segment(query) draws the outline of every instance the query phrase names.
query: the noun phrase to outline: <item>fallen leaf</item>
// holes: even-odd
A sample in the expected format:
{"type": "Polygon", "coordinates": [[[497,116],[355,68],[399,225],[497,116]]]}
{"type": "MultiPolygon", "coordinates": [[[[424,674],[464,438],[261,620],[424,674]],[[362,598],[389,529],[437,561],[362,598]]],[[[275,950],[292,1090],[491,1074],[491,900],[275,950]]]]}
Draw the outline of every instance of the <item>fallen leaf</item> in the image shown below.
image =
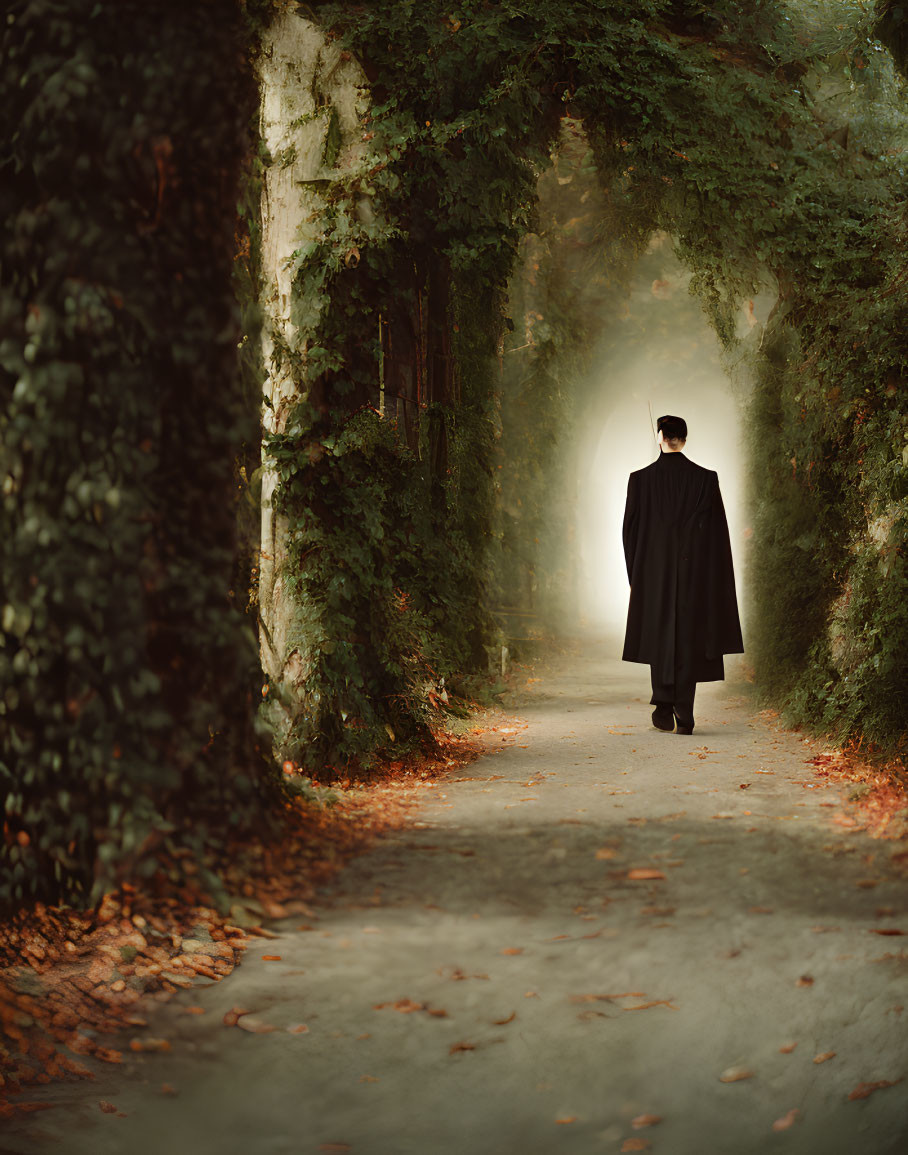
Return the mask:
{"type": "Polygon", "coordinates": [[[265,1022],[257,1017],[250,1015],[245,1015],[238,1020],[237,1025],[242,1029],[250,1033],[260,1034],[271,1033],[276,1029],[274,1025],[265,1022]]]}
{"type": "Polygon", "coordinates": [[[501,1019],[497,1020],[493,1020],[494,1025],[505,1025],[513,1021],[516,1017],[516,1011],[513,1011],[508,1017],[501,1019]]]}
{"type": "Polygon", "coordinates": [[[509,956],[518,955],[522,954],[524,948],[511,947],[502,949],[499,953],[503,955],[509,956]]]}
{"type": "Polygon", "coordinates": [[[411,1013],[425,1009],[425,1004],[417,1002],[408,998],[404,998],[393,1002],[388,1002],[374,1005],[373,1009],[377,1010],[391,1008],[401,1013],[411,1013]]]}
{"type": "Polygon", "coordinates": [[[193,1015],[201,1015],[206,1013],[204,1008],[199,1006],[188,1006],[183,1009],[183,1013],[193,1015]]]}
{"type": "Polygon", "coordinates": [[[565,940],[570,940],[573,936],[566,934],[560,934],[550,938],[544,941],[551,942],[565,940]]]}
{"type": "Polygon", "coordinates": [[[798,1109],[792,1107],[786,1114],[775,1121],[772,1125],[773,1131],[780,1132],[789,1129],[795,1122],[799,1113],[798,1109]]]}
{"type": "Polygon", "coordinates": [[[662,1121],[663,1117],[655,1114],[641,1114],[631,1120],[631,1126],[635,1129],[656,1125],[662,1121]]]}
{"type": "Polygon", "coordinates": [[[858,1084],[847,1097],[851,1101],[868,1098],[874,1092],[879,1089],[884,1089],[896,1085],[902,1081],[902,1079],[898,1079],[893,1081],[883,1080],[868,1083],[864,1082],[858,1084]]]}
{"type": "Polygon", "coordinates": [[[115,1114],[118,1112],[118,1108],[113,1104],[107,1101],[101,1100],[98,1105],[101,1111],[106,1114],[115,1114]]]}
{"type": "Polygon", "coordinates": [[[261,955],[262,961],[282,961],[282,956],[274,955],[261,955]]]}
{"type": "Polygon", "coordinates": [[[832,1051],[829,1051],[816,1055],[813,1060],[814,1064],[820,1064],[836,1057],[836,1052],[832,1051]]]}
{"type": "Polygon", "coordinates": [[[897,928],[872,928],[869,932],[879,935],[888,936],[904,936],[906,932],[897,928]]]}
{"type": "Polygon", "coordinates": [[[628,871],[626,876],[628,880],[648,880],[665,879],[666,875],[661,871],[651,868],[635,868],[628,871]]]}
{"type": "Polygon", "coordinates": [[[169,1040],[158,1038],[151,1038],[141,1039],[135,1038],[130,1041],[129,1046],[130,1050],[134,1052],[162,1052],[171,1050],[171,1046],[169,1040]]]}
{"type": "Polygon", "coordinates": [[[753,1070],[742,1066],[733,1066],[726,1069],[719,1077],[719,1081],[726,1083],[731,1083],[748,1079],[754,1077],[755,1073],[753,1070]]]}
{"type": "Polygon", "coordinates": [[[793,1042],[782,1045],[779,1049],[779,1052],[785,1054],[791,1053],[795,1050],[797,1046],[797,1042],[793,1042]]]}
{"type": "Polygon", "coordinates": [[[297,1023],[284,1028],[287,1033],[300,1034],[308,1033],[309,1029],[307,1025],[302,1023],[297,1023]]]}
{"type": "Polygon", "coordinates": [[[609,860],[617,857],[618,852],[615,848],[609,847],[602,847],[595,852],[595,858],[598,860],[609,860]]]}
{"type": "Polygon", "coordinates": [[[573,1115],[569,1116],[565,1116],[559,1117],[555,1119],[555,1123],[561,1125],[570,1124],[576,1121],[577,1117],[578,1116],[573,1115]]]}
{"type": "Polygon", "coordinates": [[[241,1017],[250,1013],[247,1009],[234,1007],[223,1016],[223,1022],[225,1026],[235,1026],[241,1017]]]}
{"type": "Polygon", "coordinates": [[[571,1003],[583,1003],[597,1001],[611,1001],[617,999],[632,997],[636,998],[645,997],[645,992],[634,991],[615,994],[582,994],[569,996],[571,1003]]]}
{"type": "Polygon", "coordinates": [[[465,1042],[461,1042],[453,1045],[449,1050],[449,1054],[453,1054],[461,1052],[472,1051],[476,1049],[475,1044],[465,1042]]]}
{"type": "Polygon", "coordinates": [[[377,1077],[366,1074],[360,1077],[359,1082],[362,1083],[376,1083],[381,1080],[377,1077]]]}
{"type": "Polygon", "coordinates": [[[162,1083],[160,1090],[161,1094],[169,1096],[176,1096],[178,1093],[175,1087],[168,1083],[162,1083]]]}
{"type": "Polygon", "coordinates": [[[664,1006],[674,1010],[680,1009],[676,1005],[667,1000],[654,1000],[638,1005],[625,1007],[624,1010],[629,1011],[643,1009],[647,1009],[658,1006],[664,1006]]]}
{"type": "Polygon", "coordinates": [[[741,783],[739,784],[739,788],[743,790],[750,788],[751,784],[752,783],[747,782],[745,783],[741,783]]]}
{"type": "Polygon", "coordinates": [[[621,1152],[641,1151],[650,1148],[651,1144],[647,1140],[637,1137],[633,1137],[625,1140],[620,1148],[621,1152]]]}
{"type": "Polygon", "coordinates": [[[808,987],[814,985],[814,978],[809,975],[803,975],[798,978],[796,985],[798,987],[808,987]]]}

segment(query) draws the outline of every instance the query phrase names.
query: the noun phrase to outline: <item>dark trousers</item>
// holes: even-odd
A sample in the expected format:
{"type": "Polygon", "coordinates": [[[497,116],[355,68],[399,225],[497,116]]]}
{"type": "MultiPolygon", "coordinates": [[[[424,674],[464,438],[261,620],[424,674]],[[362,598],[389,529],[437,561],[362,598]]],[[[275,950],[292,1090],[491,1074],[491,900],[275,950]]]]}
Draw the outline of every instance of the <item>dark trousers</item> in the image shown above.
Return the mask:
{"type": "Polygon", "coordinates": [[[680,726],[693,729],[694,723],[693,707],[697,683],[692,670],[682,665],[675,673],[675,681],[671,683],[663,682],[657,673],[655,666],[651,666],[652,696],[650,704],[671,708],[680,726]]]}

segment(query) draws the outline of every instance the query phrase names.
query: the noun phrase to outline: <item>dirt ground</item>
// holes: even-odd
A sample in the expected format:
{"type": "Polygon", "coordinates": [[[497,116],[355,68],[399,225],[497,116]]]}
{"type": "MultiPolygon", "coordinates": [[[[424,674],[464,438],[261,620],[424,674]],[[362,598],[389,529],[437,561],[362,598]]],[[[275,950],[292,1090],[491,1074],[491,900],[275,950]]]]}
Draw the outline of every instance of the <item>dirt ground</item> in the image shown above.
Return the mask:
{"type": "Polygon", "coordinates": [[[320,891],[310,914],[272,922],[233,973],[219,983],[200,978],[150,1014],[142,1038],[162,1040],[162,1050],[129,1051],[117,1067],[95,1063],[96,1081],[49,1085],[28,1095],[51,1108],[1,1124],[1,1155],[159,1155],[172,1149],[204,1155],[276,1155],[349,1151],[359,1155],[544,1155],[651,1150],[660,1155],[759,1155],[779,1149],[806,1155],[892,1155],[908,1150],[908,887],[904,841],[873,837],[856,825],[842,786],[818,771],[821,748],[753,713],[734,681],[700,687],[692,737],[652,729],[645,667],[626,666],[593,647],[585,656],[565,656],[486,737],[487,755],[436,783],[405,827],[381,838],[320,891]]]}

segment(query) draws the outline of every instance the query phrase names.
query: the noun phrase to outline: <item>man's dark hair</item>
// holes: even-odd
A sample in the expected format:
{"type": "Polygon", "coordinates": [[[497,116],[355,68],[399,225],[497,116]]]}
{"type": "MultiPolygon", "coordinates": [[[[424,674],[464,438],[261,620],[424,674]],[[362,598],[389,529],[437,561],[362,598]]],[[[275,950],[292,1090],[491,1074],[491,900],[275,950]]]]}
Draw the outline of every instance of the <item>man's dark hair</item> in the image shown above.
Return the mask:
{"type": "Polygon", "coordinates": [[[679,417],[670,415],[666,415],[658,418],[657,426],[657,430],[662,432],[664,438],[668,440],[675,439],[686,440],[687,436],[687,426],[685,420],[679,417]]]}

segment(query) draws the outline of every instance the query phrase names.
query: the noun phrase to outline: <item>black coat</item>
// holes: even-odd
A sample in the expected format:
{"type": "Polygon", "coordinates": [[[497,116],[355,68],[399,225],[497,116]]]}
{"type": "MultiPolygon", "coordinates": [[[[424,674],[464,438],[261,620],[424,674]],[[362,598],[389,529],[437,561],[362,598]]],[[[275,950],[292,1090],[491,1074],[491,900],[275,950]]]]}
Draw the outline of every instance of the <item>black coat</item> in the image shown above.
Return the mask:
{"type": "Polygon", "coordinates": [[[631,588],[623,660],[653,665],[662,681],[672,683],[679,668],[684,667],[698,681],[718,680],[724,676],[722,655],[743,651],[727,522],[716,473],[700,467],[679,453],[662,453],[654,463],[630,475],[623,531],[624,549],[631,588]]]}

